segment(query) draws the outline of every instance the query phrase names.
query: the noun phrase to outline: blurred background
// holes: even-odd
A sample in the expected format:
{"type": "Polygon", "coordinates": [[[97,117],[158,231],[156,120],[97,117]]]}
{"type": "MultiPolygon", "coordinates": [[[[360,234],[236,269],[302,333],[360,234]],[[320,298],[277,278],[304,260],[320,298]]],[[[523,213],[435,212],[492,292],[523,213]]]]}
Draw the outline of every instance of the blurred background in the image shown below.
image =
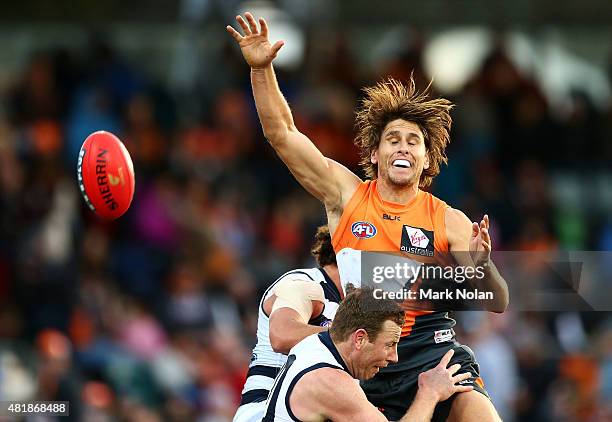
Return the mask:
{"type": "MultiPolygon", "coordinates": [[[[323,207],[300,188],[263,138],[250,91],[249,73],[238,48],[223,27],[247,9],[268,19],[272,41],[286,40],[275,63],[281,87],[292,107],[297,125],[326,154],[361,174],[352,142],[354,112],[363,88],[386,76],[407,79],[413,71],[421,89],[433,78],[433,95],[443,95],[456,103],[448,165],[437,178],[431,191],[476,221],[486,212],[491,218],[495,250],[612,250],[612,3],[605,1],[413,1],[393,2],[298,0],[243,2],[228,0],[57,2],[22,0],[3,6],[0,31],[0,400],[70,400],[73,421],[230,421],[236,409],[255,337],[258,298],[267,285],[290,268],[315,266],[308,251],[316,227],[324,222],[323,207]],[[76,157],[87,134],[102,129],[116,133],[128,147],[135,165],[137,191],[130,211],[116,222],[102,222],[87,209],[76,184],[76,157]]],[[[505,421],[612,421],[612,316],[602,312],[508,312],[502,315],[473,312],[457,314],[459,339],[474,349],[492,400],[505,421]]]]}

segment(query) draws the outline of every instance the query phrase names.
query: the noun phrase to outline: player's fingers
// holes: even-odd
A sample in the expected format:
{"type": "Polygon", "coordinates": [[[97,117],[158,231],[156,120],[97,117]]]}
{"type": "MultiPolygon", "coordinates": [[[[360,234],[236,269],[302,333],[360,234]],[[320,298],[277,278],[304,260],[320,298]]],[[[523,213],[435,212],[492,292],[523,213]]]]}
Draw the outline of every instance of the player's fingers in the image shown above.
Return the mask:
{"type": "Polygon", "coordinates": [[[479,227],[478,223],[474,222],[472,224],[472,237],[476,237],[478,235],[479,231],[479,227]]]}
{"type": "Polygon", "coordinates": [[[446,352],[446,353],[442,358],[438,366],[443,368],[446,369],[449,362],[454,354],[454,350],[452,349],[446,352]]]}
{"type": "Polygon", "coordinates": [[[451,375],[455,374],[461,367],[461,365],[457,363],[448,368],[449,371],[451,375]]]}
{"type": "Polygon", "coordinates": [[[251,35],[251,32],[247,24],[242,16],[238,15],[237,17],[236,15],[236,20],[243,30],[246,37],[247,36],[251,35]]]}
{"type": "Polygon", "coordinates": [[[247,21],[250,29],[253,34],[258,34],[259,32],[256,21],[255,20],[253,16],[250,12],[246,12],[245,15],[247,21]]]}
{"type": "Polygon", "coordinates": [[[468,392],[473,390],[473,386],[469,386],[457,385],[459,386],[454,386],[454,391],[457,393],[468,392]]]}
{"type": "Polygon", "coordinates": [[[485,250],[485,251],[490,252],[491,250],[491,246],[490,242],[487,242],[483,240],[481,244],[485,250]]]}
{"type": "Polygon", "coordinates": [[[259,21],[261,29],[261,35],[265,37],[266,39],[268,36],[268,27],[266,22],[264,18],[259,18],[259,21]]]}
{"type": "Polygon", "coordinates": [[[486,225],[487,230],[490,226],[490,222],[488,214],[485,214],[483,220],[484,218],[484,220],[486,224],[486,225]]]}
{"type": "Polygon", "coordinates": [[[277,41],[271,48],[271,53],[274,58],[280,49],[284,44],[284,42],[282,41],[277,41]]]}
{"type": "Polygon", "coordinates": [[[465,372],[467,373],[463,373],[453,376],[451,380],[453,383],[454,384],[463,381],[472,377],[472,374],[469,372],[465,372]]]}
{"type": "Polygon", "coordinates": [[[489,230],[486,228],[481,228],[480,232],[481,234],[482,239],[487,242],[490,242],[490,237],[489,230]]]}
{"type": "Polygon", "coordinates": [[[231,26],[227,24],[226,29],[231,36],[238,42],[239,42],[243,39],[242,35],[231,26]]]}

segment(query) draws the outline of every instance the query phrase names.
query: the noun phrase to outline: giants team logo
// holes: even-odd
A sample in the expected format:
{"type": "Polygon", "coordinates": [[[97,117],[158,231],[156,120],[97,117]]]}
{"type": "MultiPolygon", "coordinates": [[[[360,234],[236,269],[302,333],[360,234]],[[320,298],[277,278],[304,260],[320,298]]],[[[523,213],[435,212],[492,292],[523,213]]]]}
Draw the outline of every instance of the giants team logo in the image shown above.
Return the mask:
{"type": "Polygon", "coordinates": [[[351,228],[351,230],[354,236],[360,239],[366,239],[374,237],[376,235],[377,231],[376,227],[372,224],[368,222],[359,221],[354,223],[351,228]]]}
{"type": "Polygon", "coordinates": [[[434,232],[420,228],[404,225],[402,231],[402,236],[400,250],[412,254],[424,256],[434,256],[434,232]]]}

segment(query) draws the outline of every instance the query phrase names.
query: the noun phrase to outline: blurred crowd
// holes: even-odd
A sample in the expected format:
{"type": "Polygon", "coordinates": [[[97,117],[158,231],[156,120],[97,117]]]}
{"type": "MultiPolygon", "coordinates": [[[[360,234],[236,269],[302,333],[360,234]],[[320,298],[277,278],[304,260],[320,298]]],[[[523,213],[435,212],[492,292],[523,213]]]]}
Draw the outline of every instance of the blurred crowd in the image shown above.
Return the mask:
{"type": "MultiPolygon", "coordinates": [[[[172,90],[149,75],[145,63],[130,63],[101,37],[92,37],[86,50],[50,49],[34,53],[2,94],[0,122],[0,400],[70,400],[72,420],[181,421],[221,422],[231,420],[239,399],[255,336],[258,298],[267,285],[288,269],[315,265],[307,252],[316,227],[324,222],[324,208],[300,188],[263,138],[250,92],[249,71],[231,40],[213,61],[219,78],[201,81],[189,93],[172,90]],[[130,211],[116,222],[103,222],[85,207],[76,184],[76,157],[87,134],[102,129],[117,134],[132,155],[136,174],[136,193],[130,211]]],[[[443,168],[431,191],[475,220],[489,213],[495,250],[612,250],[612,214],[597,192],[609,189],[612,154],[612,109],[598,110],[584,93],[574,92],[570,109],[556,114],[532,76],[520,72],[501,46],[492,49],[474,76],[452,100],[456,103],[448,167],[443,168]]],[[[612,421],[612,319],[608,313],[547,312],[493,314],[466,312],[458,315],[458,337],[474,349],[487,387],[505,421],[612,421]]],[[[430,82],[422,67],[422,43],[407,44],[402,53],[374,68],[363,69],[344,37],[337,36],[324,56],[307,54],[305,64],[295,71],[278,70],[281,87],[292,107],[297,125],[324,153],[359,173],[357,153],[352,143],[354,114],[363,87],[388,75],[405,80],[413,73],[421,89],[430,82]]]]}

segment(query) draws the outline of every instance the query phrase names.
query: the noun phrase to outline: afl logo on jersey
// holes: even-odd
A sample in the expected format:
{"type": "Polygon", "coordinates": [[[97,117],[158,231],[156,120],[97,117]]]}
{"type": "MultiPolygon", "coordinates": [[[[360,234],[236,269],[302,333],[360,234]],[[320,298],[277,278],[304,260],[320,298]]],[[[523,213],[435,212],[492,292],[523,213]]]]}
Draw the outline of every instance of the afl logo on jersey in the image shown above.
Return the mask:
{"type": "Polygon", "coordinates": [[[368,222],[359,221],[352,224],[351,230],[354,236],[360,239],[366,239],[374,237],[376,235],[377,231],[376,227],[372,224],[368,222]]]}

